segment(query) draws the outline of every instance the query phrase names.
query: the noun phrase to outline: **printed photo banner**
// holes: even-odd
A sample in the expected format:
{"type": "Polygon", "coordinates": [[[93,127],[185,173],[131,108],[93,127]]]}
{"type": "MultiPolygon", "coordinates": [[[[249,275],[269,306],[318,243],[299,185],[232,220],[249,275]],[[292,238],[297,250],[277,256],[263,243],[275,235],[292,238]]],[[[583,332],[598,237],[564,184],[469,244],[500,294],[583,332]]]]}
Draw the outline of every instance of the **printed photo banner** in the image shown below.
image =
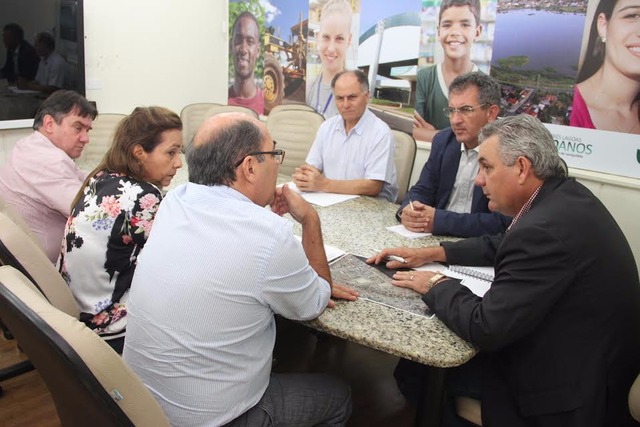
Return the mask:
{"type": "MultiPolygon", "coordinates": [[[[500,82],[502,90],[502,115],[528,114],[538,118],[552,131],[560,154],[570,167],[590,170],[640,179],[640,55],[636,36],[640,12],[640,0],[529,0],[522,2],[499,0],[468,0],[479,22],[479,32],[463,45],[476,69],[489,74],[500,82]],[[635,13],[618,13],[622,9],[635,13]]],[[[395,0],[391,3],[372,0],[229,0],[230,76],[229,103],[248,106],[261,114],[268,114],[277,105],[293,103],[306,104],[327,117],[337,114],[331,95],[329,78],[339,69],[359,68],[368,74],[372,87],[371,108],[390,112],[410,123],[414,108],[418,70],[443,63],[448,52],[439,21],[450,0],[395,0]],[[253,13],[260,34],[258,49],[251,49],[253,28],[246,18],[243,26],[232,24],[242,11],[253,13]]]]}

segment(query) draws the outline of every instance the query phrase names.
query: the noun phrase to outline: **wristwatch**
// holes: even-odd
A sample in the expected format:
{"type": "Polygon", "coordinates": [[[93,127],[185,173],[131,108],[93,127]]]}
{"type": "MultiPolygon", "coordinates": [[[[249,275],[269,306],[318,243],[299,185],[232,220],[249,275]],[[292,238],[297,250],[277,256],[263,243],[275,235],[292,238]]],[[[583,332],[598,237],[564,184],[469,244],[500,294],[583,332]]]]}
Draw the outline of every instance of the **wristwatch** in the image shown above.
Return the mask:
{"type": "Polygon", "coordinates": [[[438,282],[442,279],[447,277],[447,276],[441,273],[436,273],[429,279],[428,284],[430,290],[437,282],[438,282]]]}

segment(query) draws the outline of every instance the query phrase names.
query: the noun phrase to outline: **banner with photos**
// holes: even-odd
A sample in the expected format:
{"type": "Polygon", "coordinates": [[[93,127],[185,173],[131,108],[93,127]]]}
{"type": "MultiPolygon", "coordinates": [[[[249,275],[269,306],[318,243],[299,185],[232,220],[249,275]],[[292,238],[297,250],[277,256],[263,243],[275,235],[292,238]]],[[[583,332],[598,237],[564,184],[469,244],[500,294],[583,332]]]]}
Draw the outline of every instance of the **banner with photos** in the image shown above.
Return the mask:
{"type": "Polygon", "coordinates": [[[640,43],[635,39],[640,21],[640,0],[523,0],[469,0],[450,4],[452,0],[397,0],[390,2],[371,0],[229,0],[229,72],[230,76],[229,103],[253,108],[260,114],[268,114],[275,106],[283,104],[305,104],[327,117],[337,114],[330,90],[331,77],[342,69],[359,68],[368,74],[372,87],[371,108],[383,110],[411,123],[415,102],[418,71],[430,66],[433,72],[456,55],[468,55],[473,69],[488,73],[500,82],[502,90],[501,116],[528,114],[540,119],[552,132],[560,154],[570,167],[640,178],[640,43]],[[464,22],[467,29],[455,30],[449,22],[464,22]],[[453,40],[449,34],[459,30],[453,40]]]}

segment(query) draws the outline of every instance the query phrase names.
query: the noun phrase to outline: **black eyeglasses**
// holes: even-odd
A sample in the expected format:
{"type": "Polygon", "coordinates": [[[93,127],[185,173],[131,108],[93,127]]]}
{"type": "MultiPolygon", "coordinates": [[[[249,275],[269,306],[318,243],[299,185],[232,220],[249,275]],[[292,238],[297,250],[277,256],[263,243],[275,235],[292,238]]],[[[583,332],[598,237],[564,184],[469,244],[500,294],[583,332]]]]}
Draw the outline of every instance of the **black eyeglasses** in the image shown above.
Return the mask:
{"type": "Polygon", "coordinates": [[[457,111],[458,112],[464,116],[468,116],[469,115],[477,109],[482,107],[486,105],[488,105],[488,103],[484,103],[473,107],[471,106],[463,106],[458,108],[448,107],[444,107],[443,110],[444,114],[450,117],[454,115],[457,111]]]}
{"type": "Polygon", "coordinates": [[[236,168],[243,162],[246,157],[251,156],[255,156],[259,155],[268,154],[272,155],[278,165],[282,164],[284,160],[285,156],[285,150],[281,149],[270,151],[265,151],[253,152],[246,155],[236,163],[234,167],[236,168]]]}

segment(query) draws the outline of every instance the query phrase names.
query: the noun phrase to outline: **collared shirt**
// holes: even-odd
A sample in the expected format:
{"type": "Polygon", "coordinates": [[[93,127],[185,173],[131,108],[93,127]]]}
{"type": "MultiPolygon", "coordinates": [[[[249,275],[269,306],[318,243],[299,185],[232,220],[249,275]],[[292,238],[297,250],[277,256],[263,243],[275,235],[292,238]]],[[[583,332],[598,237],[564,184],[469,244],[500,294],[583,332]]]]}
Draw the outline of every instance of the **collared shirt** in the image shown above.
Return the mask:
{"type": "Polygon", "coordinates": [[[0,169],[0,196],[16,213],[22,217],[51,261],[55,263],[59,255],[66,221],[70,214],[70,205],[80,188],[87,174],[79,170],[71,158],[39,132],[36,131],[16,143],[8,158],[0,169]]]}
{"type": "Polygon", "coordinates": [[[355,126],[347,134],[344,127],[344,120],[339,114],[325,121],[318,130],[315,141],[308,154],[306,162],[322,171],[326,178],[336,180],[346,180],[365,179],[383,181],[384,185],[378,196],[392,202],[396,201],[398,190],[394,155],[395,147],[391,132],[388,126],[367,109],[355,126]]]}
{"type": "Polygon", "coordinates": [[[532,204],[539,192],[542,186],[542,184],[540,184],[532,194],[525,204],[522,207],[518,213],[513,219],[511,223],[507,229],[508,232],[518,220],[530,210],[532,204]]]}
{"type": "Polygon", "coordinates": [[[461,148],[461,153],[460,160],[456,177],[446,209],[453,212],[462,213],[470,213],[471,209],[474,187],[474,179],[479,171],[478,156],[478,147],[471,149],[466,149],[464,144],[460,144],[461,148]]]}
{"type": "Polygon", "coordinates": [[[48,57],[42,57],[38,69],[35,80],[39,82],[40,84],[60,88],[64,88],[66,82],[67,64],[63,57],[56,52],[52,52],[48,57]]]}
{"type": "Polygon", "coordinates": [[[189,183],[170,191],[164,199],[156,216],[150,236],[139,257],[128,304],[128,323],[123,357],[154,395],[172,424],[181,426],[222,425],[236,418],[258,402],[268,385],[275,337],[274,312],[295,320],[313,319],[322,313],[330,297],[330,287],[310,266],[300,242],[293,235],[291,222],[255,204],[240,192],[225,186],[206,186],[189,183]]]}

